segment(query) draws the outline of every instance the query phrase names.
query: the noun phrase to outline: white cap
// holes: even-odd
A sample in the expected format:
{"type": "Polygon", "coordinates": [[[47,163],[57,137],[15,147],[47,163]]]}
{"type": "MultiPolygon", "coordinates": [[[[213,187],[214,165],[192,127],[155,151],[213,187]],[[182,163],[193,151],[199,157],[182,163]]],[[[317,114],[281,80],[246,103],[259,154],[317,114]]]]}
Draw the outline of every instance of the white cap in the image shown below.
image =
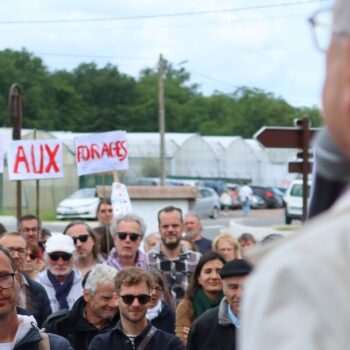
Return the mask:
{"type": "Polygon", "coordinates": [[[69,235],[57,234],[53,234],[47,241],[45,245],[45,251],[49,254],[55,252],[64,252],[72,255],[75,250],[75,246],[72,237],[68,236],[69,235]]]}

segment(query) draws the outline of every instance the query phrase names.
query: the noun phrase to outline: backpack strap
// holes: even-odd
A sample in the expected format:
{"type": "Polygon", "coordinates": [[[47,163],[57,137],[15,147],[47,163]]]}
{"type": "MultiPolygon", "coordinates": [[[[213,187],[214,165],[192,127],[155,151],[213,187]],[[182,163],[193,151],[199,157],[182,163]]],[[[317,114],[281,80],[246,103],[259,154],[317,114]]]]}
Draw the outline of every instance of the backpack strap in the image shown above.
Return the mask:
{"type": "Polygon", "coordinates": [[[158,329],[153,326],[151,326],[151,327],[146,335],[141,342],[137,348],[137,350],[144,350],[157,330],[158,329]]]}
{"type": "Polygon", "coordinates": [[[41,335],[42,339],[38,344],[38,350],[50,350],[50,348],[49,337],[47,333],[42,332],[41,335]]]}

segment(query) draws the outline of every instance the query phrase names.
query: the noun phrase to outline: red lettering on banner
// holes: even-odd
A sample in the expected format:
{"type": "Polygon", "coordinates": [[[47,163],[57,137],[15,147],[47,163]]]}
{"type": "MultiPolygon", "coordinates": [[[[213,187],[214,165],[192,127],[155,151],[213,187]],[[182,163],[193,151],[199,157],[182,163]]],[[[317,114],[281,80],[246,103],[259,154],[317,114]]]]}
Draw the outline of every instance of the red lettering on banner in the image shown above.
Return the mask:
{"type": "Polygon", "coordinates": [[[125,141],[117,141],[115,142],[105,143],[99,144],[81,145],[77,147],[76,155],[76,159],[78,163],[84,161],[88,161],[96,159],[109,158],[117,158],[121,161],[125,160],[128,155],[127,149],[126,148],[125,141]]]}
{"type": "Polygon", "coordinates": [[[105,153],[109,159],[112,155],[112,153],[111,153],[109,148],[107,144],[104,143],[102,149],[101,153],[100,158],[104,157],[105,153]]]}
{"type": "Polygon", "coordinates": [[[25,153],[23,146],[19,146],[17,150],[17,152],[15,160],[13,172],[18,174],[19,173],[18,168],[20,163],[23,162],[26,169],[27,173],[29,172],[29,164],[27,159],[25,153]]]}
{"type": "Polygon", "coordinates": [[[97,158],[98,160],[100,157],[98,151],[99,147],[98,144],[92,144],[91,147],[91,158],[93,159],[97,158]]]}
{"type": "Polygon", "coordinates": [[[46,168],[45,167],[45,172],[48,173],[50,172],[51,167],[53,167],[53,171],[57,173],[60,171],[60,170],[56,162],[56,160],[55,158],[60,146],[61,145],[57,144],[52,151],[49,146],[50,145],[45,145],[45,149],[49,158],[49,162],[46,168]]]}
{"type": "Polygon", "coordinates": [[[31,160],[33,171],[34,173],[38,174],[42,174],[43,172],[44,162],[43,149],[43,145],[40,145],[40,152],[39,169],[36,168],[35,155],[35,149],[34,145],[31,145],[31,160]]]}

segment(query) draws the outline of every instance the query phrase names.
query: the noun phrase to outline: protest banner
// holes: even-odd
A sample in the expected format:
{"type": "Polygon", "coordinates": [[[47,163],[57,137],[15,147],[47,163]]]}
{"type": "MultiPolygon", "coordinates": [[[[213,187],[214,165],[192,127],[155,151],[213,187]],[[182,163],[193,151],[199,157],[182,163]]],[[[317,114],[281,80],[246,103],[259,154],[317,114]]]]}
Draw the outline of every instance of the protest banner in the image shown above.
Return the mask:
{"type": "Polygon", "coordinates": [[[10,180],[21,180],[44,179],[63,178],[62,149],[62,145],[61,141],[55,140],[18,140],[9,142],[7,154],[8,164],[8,172],[10,180]]]}
{"type": "Polygon", "coordinates": [[[128,192],[126,186],[118,182],[113,182],[112,186],[111,201],[113,209],[113,216],[116,217],[128,214],[132,212],[132,208],[128,192]]]}
{"type": "Polygon", "coordinates": [[[77,168],[78,176],[117,170],[124,170],[128,169],[128,154],[126,144],[126,132],[122,131],[114,131],[112,132],[98,133],[75,138],[75,147],[77,168]]]}

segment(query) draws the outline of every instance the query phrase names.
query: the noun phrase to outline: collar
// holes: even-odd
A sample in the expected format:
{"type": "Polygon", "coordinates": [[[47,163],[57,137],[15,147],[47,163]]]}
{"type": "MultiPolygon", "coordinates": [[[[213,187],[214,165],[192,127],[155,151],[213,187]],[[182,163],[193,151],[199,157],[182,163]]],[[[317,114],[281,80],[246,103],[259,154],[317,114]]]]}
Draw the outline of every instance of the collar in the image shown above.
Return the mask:
{"type": "Polygon", "coordinates": [[[232,311],[229,305],[228,304],[227,311],[228,317],[229,317],[233,325],[238,329],[240,328],[240,322],[238,318],[236,316],[232,311]]]}

